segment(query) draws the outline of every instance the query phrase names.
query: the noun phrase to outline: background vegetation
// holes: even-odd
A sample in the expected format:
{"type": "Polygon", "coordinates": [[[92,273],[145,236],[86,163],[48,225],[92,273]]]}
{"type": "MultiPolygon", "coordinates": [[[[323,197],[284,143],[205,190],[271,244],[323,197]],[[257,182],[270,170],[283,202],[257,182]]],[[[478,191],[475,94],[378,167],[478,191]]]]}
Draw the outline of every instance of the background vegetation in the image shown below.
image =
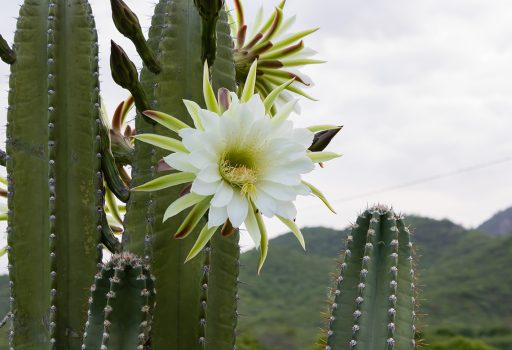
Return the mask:
{"type": "MultiPolygon", "coordinates": [[[[419,217],[409,217],[407,221],[414,229],[420,279],[420,331],[418,337],[425,348],[431,350],[512,350],[512,272],[512,228],[505,223],[512,222],[512,209],[507,216],[502,212],[489,220],[477,230],[467,230],[447,220],[436,220],[419,217]],[[504,227],[510,234],[503,234],[504,227]],[[499,233],[492,230],[499,227],[499,233]]],[[[238,349],[245,350],[312,350],[323,323],[320,310],[324,309],[330,273],[336,266],[335,261],[348,230],[340,231],[318,227],[303,229],[307,245],[307,253],[303,252],[292,234],[287,234],[272,240],[268,259],[260,277],[255,273],[258,257],[256,251],[250,251],[242,255],[240,310],[238,349]]],[[[5,315],[8,310],[8,276],[0,276],[0,314],[5,315]]],[[[7,349],[7,326],[3,326],[0,341],[0,349],[7,349]]]]}

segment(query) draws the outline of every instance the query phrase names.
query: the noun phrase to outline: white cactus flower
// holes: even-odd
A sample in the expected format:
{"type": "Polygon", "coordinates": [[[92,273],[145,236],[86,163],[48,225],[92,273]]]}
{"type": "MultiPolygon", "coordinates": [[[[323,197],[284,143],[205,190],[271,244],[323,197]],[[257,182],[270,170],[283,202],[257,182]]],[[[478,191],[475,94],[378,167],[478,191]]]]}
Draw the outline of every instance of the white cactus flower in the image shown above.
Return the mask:
{"type": "Polygon", "coordinates": [[[339,156],[333,152],[311,152],[307,149],[313,144],[314,131],[338,128],[333,126],[321,126],[308,129],[296,128],[288,118],[292,112],[295,102],[291,102],[272,117],[270,110],[279,94],[285,89],[286,84],[281,85],[263,101],[258,93],[254,95],[257,61],[251,67],[240,100],[235,93],[220,88],[218,102],[209,81],[208,67],[205,63],[203,87],[207,109],[202,109],[197,103],[184,100],[185,104],[194,122],[193,128],[173,117],[157,111],[146,111],[144,115],[177,132],[181,140],[150,134],[135,135],[136,139],[173,151],[163,160],[177,172],[166,175],[135,188],[140,191],[151,191],[191,182],[190,192],[178,199],[169,206],[164,216],[165,220],[189,208],[193,207],[176,234],[176,238],[183,238],[191,232],[201,217],[208,211],[208,222],[201,231],[198,239],[187,258],[191,259],[199,253],[219,227],[226,224],[230,227],[239,228],[243,224],[261,251],[260,270],[267,253],[268,239],[262,216],[276,217],[292,230],[304,247],[304,240],[294,221],[297,213],[294,203],[298,195],[314,194],[320,198],[330,207],[324,197],[316,188],[302,180],[302,176],[314,170],[314,163],[323,162],[339,156]]]}

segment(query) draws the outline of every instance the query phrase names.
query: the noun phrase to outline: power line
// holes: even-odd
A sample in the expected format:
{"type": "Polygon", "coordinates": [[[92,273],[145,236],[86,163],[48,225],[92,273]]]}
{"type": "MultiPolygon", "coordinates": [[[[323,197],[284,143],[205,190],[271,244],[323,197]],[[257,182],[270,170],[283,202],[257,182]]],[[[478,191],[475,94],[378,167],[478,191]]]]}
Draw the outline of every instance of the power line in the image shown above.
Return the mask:
{"type": "Polygon", "coordinates": [[[394,185],[376,190],[347,197],[335,199],[331,202],[346,202],[362,198],[395,190],[441,179],[454,176],[461,174],[475,171],[484,168],[490,167],[504,163],[512,161],[512,156],[503,158],[487,162],[480,163],[475,165],[444,173],[442,173],[426,177],[420,178],[410,181],[394,185]]]}

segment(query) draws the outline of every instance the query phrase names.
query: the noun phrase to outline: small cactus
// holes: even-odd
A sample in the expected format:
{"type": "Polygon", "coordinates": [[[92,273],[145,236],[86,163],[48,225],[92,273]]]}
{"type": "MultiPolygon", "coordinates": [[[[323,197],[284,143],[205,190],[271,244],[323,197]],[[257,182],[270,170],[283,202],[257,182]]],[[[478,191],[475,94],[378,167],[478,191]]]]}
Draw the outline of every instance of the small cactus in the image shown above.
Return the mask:
{"type": "Polygon", "coordinates": [[[413,262],[413,251],[409,230],[405,225],[402,217],[397,215],[390,209],[383,206],[374,206],[359,216],[350,236],[339,266],[340,270],[331,293],[332,297],[329,308],[328,325],[322,349],[329,350],[355,349],[360,350],[415,350],[415,294],[413,262]]]}
{"type": "Polygon", "coordinates": [[[106,348],[112,350],[139,349],[149,342],[149,334],[151,327],[151,317],[154,306],[155,298],[154,281],[148,269],[139,258],[129,253],[120,253],[112,256],[111,260],[103,266],[96,276],[89,300],[89,308],[82,348],[94,350],[106,348]]]}

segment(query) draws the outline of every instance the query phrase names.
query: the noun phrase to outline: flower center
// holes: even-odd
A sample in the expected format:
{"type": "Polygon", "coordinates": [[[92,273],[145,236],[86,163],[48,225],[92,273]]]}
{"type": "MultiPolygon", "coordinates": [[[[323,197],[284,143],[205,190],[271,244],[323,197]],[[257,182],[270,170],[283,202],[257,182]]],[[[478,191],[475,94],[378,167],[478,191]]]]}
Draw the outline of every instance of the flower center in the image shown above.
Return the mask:
{"type": "Polygon", "coordinates": [[[255,156],[252,152],[244,150],[231,150],[226,152],[225,152],[221,158],[220,167],[220,173],[223,179],[232,185],[240,188],[242,195],[254,193],[258,175],[256,164],[255,156]]]}

